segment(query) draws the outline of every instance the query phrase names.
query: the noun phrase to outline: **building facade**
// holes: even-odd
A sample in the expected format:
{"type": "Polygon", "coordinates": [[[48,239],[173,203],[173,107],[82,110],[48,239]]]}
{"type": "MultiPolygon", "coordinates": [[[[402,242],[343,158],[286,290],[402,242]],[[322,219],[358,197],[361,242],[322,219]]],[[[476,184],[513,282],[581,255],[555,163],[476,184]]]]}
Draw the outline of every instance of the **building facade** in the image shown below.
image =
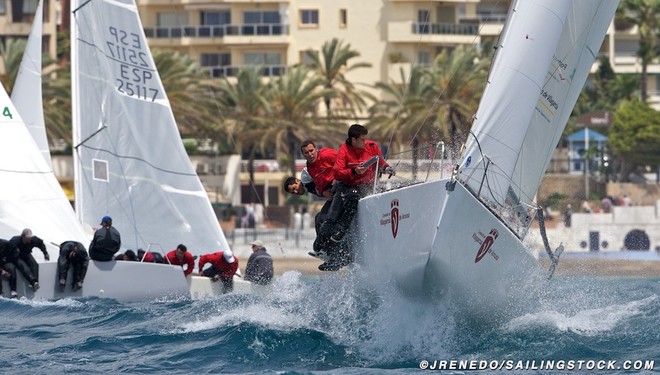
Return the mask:
{"type": "MultiPolygon", "coordinates": [[[[430,64],[442,49],[465,45],[487,45],[488,41],[495,40],[502,28],[511,1],[477,0],[424,1],[420,0],[353,1],[349,0],[324,1],[320,0],[224,0],[206,1],[184,0],[137,0],[151,47],[178,51],[192,56],[215,77],[235,75],[242,65],[263,65],[265,76],[276,76],[292,65],[309,63],[307,51],[318,54],[323,43],[334,38],[342,40],[361,54],[354,62],[368,62],[372,66],[347,73],[347,78],[357,83],[370,84],[401,80],[401,68],[405,78],[414,64],[430,64]]],[[[636,27],[623,23],[612,24],[599,54],[607,57],[615,72],[621,74],[641,74],[640,60],[636,55],[639,45],[639,34],[636,27]]],[[[649,66],[647,83],[650,103],[660,110],[660,61],[656,60],[649,66]]]]}

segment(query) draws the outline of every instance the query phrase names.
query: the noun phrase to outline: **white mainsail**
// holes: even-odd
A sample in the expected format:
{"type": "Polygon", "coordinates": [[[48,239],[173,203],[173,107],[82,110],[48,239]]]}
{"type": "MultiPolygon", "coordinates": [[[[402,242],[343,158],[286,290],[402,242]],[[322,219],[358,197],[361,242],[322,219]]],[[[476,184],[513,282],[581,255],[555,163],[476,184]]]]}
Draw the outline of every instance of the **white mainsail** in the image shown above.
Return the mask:
{"type": "Polygon", "coordinates": [[[42,101],[42,56],[43,4],[40,0],[35,13],[32,27],[23,56],[12,92],[11,99],[21,116],[49,167],[53,167],[50,154],[45,126],[42,101]]]}
{"type": "Polygon", "coordinates": [[[109,215],[122,235],[122,246],[126,248],[146,248],[152,246],[168,251],[183,242],[194,255],[227,249],[228,245],[213,211],[205,191],[186,153],[167,97],[148,46],[135,2],[131,0],[72,1],[72,26],[71,31],[74,159],[76,192],[76,210],[82,222],[90,227],[98,227],[102,216],[109,215]]]}
{"type": "Polygon", "coordinates": [[[20,234],[23,228],[31,228],[34,234],[46,242],[51,259],[56,260],[60,251],[50,243],[58,244],[67,240],[75,240],[86,244],[88,239],[78,221],[71,206],[53,172],[45,160],[18,112],[3,87],[0,91],[0,181],[0,238],[7,239],[20,234]]]}
{"type": "Polygon", "coordinates": [[[473,136],[469,137],[460,171],[459,179],[491,207],[511,207],[510,214],[502,217],[522,238],[531,219],[527,212],[534,207],[534,197],[550,159],[586,79],[617,6],[619,0],[595,0],[573,1],[563,0],[550,2],[540,1],[520,1],[513,4],[507,28],[501,37],[496,58],[472,130],[473,136]]]}

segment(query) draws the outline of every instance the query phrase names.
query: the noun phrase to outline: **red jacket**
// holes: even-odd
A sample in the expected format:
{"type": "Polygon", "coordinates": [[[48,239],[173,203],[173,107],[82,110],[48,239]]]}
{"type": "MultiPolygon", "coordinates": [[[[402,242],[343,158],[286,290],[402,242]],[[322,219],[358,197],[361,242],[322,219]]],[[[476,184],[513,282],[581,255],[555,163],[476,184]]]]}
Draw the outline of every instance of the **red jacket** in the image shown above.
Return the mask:
{"type": "Polygon", "coordinates": [[[372,164],[362,175],[353,174],[353,168],[368,160],[373,156],[377,155],[379,158],[378,165],[379,171],[390,165],[384,159],[381,150],[377,144],[370,140],[366,140],[364,149],[359,149],[344,143],[340,147],[337,155],[337,159],[334,168],[334,175],[335,179],[345,183],[346,185],[353,186],[368,184],[373,184],[375,179],[376,171],[376,163],[372,164]]]}
{"type": "Polygon", "coordinates": [[[176,248],[165,255],[170,264],[175,265],[179,265],[183,267],[183,265],[187,265],[187,267],[184,271],[184,275],[187,276],[193,272],[194,266],[194,259],[192,255],[188,252],[184,252],[184,258],[182,262],[176,257],[176,248]]]}
{"type": "Polygon", "coordinates": [[[321,148],[318,152],[318,157],[314,163],[307,162],[307,169],[309,174],[312,178],[316,187],[317,195],[321,195],[326,190],[331,188],[334,177],[334,170],[333,170],[337,157],[337,151],[329,148],[321,148]]]}
{"type": "Polygon", "coordinates": [[[234,256],[235,261],[233,263],[229,263],[224,259],[223,252],[217,252],[215,253],[202,255],[199,260],[198,269],[202,272],[204,264],[210,263],[212,267],[220,271],[220,277],[223,279],[228,279],[232,277],[236,272],[239,266],[238,259],[234,256]]]}

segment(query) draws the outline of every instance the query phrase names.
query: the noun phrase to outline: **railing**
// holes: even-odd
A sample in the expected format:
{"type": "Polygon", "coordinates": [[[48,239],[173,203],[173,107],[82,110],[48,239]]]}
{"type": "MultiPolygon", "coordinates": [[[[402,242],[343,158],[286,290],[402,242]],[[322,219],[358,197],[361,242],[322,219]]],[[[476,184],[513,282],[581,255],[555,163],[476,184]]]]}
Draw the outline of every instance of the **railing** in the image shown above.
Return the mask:
{"type": "Polygon", "coordinates": [[[230,246],[233,248],[241,246],[249,246],[249,243],[258,239],[268,244],[268,251],[272,253],[286,252],[295,249],[304,249],[311,250],[314,241],[316,237],[316,231],[312,228],[305,229],[283,228],[236,228],[236,229],[225,231],[225,235],[230,246]],[[281,245],[282,249],[273,248],[281,245]]]}
{"type": "MultiPolygon", "coordinates": [[[[224,66],[204,66],[203,68],[209,71],[210,75],[214,78],[223,77],[233,77],[237,75],[242,66],[232,66],[226,65],[224,66]]],[[[267,65],[263,66],[262,75],[268,77],[275,76],[279,76],[285,73],[288,69],[286,65],[267,65]]]]}
{"type": "Polygon", "coordinates": [[[146,36],[152,38],[179,38],[186,37],[209,38],[220,38],[228,36],[273,36],[288,35],[289,31],[289,24],[229,24],[227,25],[211,25],[189,26],[177,26],[149,28],[144,28],[146,36]]]}
{"type": "Polygon", "coordinates": [[[412,23],[412,32],[415,34],[437,34],[460,35],[477,35],[479,30],[479,26],[475,24],[465,24],[443,23],[429,23],[424,22],[420,23],[412,23]]]}

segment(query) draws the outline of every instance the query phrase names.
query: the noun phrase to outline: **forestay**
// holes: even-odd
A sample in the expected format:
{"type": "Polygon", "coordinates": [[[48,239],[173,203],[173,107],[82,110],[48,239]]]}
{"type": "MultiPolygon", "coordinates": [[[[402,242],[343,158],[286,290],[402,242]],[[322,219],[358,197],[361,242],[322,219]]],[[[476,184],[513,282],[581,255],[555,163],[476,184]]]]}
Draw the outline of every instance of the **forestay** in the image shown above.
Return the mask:
{"type": "Polygon", "coordinates": [[[76,209],[82,222],[89,226],[98,226],[102,216],[109,215],[122,235],[122,246],[128,248],[146,248],[151,245],[166,251],[174,248],[180,243],[185,244],[192,253],[197,254],[226,249],[228,245],[214,214],[206,193],[184,149],[169,102],[151,55],[135,3],[129,0],[94,0],[81,3],[74,0],[71,36],[72,62],[74,151],[76,179],[76,209]]]}
{"type": "Polygon", "coordinates": [[[531,221],[530,209],[534,207],[534,196],[602,43],[606,31],[618,4],[618,0],[556,1],[527,1],[513,3],[505,29],[498,45],[498,50],[472,130],[473,135],[468,140],[459,178],[492,209],[500,213],[501,218],[522,237],[531,221]]]}

